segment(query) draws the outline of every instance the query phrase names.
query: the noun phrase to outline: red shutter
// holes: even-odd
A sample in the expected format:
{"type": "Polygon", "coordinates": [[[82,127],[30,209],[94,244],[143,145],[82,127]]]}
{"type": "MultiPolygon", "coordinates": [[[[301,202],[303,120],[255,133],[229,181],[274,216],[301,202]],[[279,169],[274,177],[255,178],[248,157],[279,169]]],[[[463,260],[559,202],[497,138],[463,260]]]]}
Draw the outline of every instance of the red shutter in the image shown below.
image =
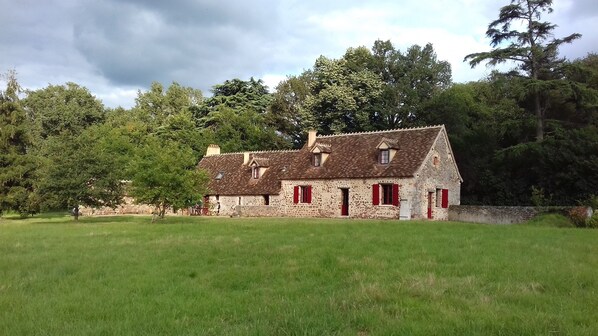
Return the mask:
{"type": "Polygon", "coordinates": [[[392,195],[392,200],[393,206],[399,206],[399,185],[397,184],[393,184],[392,195]]]}
{"type": "Polygon", "coordinates": [[[310,204],[311,204],[312,200],[312,186],[310,185],[308,186],[307,187],[307,203],[310,204]]]}
{"type": "Polygon", "coordinates": [[[380,198],[379,195],[379,184],[373,184],[372,187],[372,201],[373,205],[379,205],[380,198]]]}
{"type": "Polygon", "coordinates": [[[299,186],[294,186],[293,200],[294,204],[297,204],[299,201],[299,186]]]}
{"type": "Polygon", "coordinates": [[[447,189],[442,189],[442,200],[441,204],[442,208],[448,208],[448,202],[449,190],[447,189]]]}

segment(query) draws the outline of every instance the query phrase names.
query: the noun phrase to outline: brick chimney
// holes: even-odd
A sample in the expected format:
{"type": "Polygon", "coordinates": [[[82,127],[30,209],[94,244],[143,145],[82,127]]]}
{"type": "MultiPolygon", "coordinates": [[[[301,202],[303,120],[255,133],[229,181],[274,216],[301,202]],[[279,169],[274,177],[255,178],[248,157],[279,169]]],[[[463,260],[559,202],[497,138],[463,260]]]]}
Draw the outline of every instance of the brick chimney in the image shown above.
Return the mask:
{"type": "Polygon", "coordinates": [[[308,147],[312,147],[315,143],[317,134],[317,131],[315,130],[309,130],[308,132],[308,136],[307,145],[308,147]]]}
{"type": "Polygon", "coordinates": [[[218,145],[214,144],[209,144],[207,148],[206,154],[205,156],[219,155],[220,153],[220,148],[218,145]]]}

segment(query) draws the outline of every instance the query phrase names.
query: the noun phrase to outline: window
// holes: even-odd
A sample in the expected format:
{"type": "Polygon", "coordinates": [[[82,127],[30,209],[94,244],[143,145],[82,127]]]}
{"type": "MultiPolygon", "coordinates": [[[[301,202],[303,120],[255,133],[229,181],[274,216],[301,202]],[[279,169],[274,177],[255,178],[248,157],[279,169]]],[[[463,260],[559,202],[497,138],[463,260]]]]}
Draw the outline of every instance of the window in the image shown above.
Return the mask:
{"type": "Polygon", "coordinates": [[[255,165],[253,165],[252,168],[252,177],[255,179],[259,179],[260,175],[259,177],[259,167],[258,167],[255,165]]]}
{"type": "Polygon", "coordinates": [[[433,159],[433,165],[436,167],[438,167],[440,162],[439,163],[439,158],[438,156],[434,156],[433,159]]]}
{"type": "Polygon", "coordinates": [[[386,205],[400,206],[400,199],[399,192],[400,186],[397,184],[373,184],[372,187],[372,205],[379,205],[381,204],[386,205]],[[380,195],[380,189],[382,189],[382,195],[380,195]]]}
{"type": "Polygon", "coordinates": [[[381,185],[382,189],[382,204],[387,205],[392,205],[393,203],[393,191],[392,193],[393,185],[391,184],[383,184],[381,185]]]}
{"type": "Polygon", "coordinates": [[[224,174],[223,172],[219,172],[216,176],[215,179],[217,180],[221,180],[223,178],[224,174]]]}
{"type": "Polygon", "coordinates": [[[311,187],[309,186],[301,186],[301,203],[311,203],[310,191],[311,187]]]}
{"type": "Polygon", "coordinates": [[[442,189],[438,188],[436,190],[436,207],[441,207],[442,201],[442,195],[441,193],[442,189]]]}
{"type": "Polygon", "coordinates": [[[307,204],[311,203],[312,195],[312,187],[309,185],[305,186],[295,186],[294,188],[293,197],[293,201],[295,204],[300,203],[307,203],[307,204]]]}
{"type": "Polygon", "coordinates": [[[264,205],[270,205],[270,200],[269,195],[263,195],[264,199],[264,205]]]}
{"type": "Polygon", "coordinates": [[[242,198],[240,195],[238,198],[238,205],[242,205],[242,198]]]}
{"type": "Polygon", "coordinates": [[[382,149],[384,150],[380,150],[379,156],[379,160],[380,164],[388,164],[389,162],[389,150],[387,149],[382,149]]]}
{"type": "Polygon", "coordinates": [[[314,153],[313,158],[313,163],[315,167],[317,167],[321,166],[322,153],[314,153]]]}

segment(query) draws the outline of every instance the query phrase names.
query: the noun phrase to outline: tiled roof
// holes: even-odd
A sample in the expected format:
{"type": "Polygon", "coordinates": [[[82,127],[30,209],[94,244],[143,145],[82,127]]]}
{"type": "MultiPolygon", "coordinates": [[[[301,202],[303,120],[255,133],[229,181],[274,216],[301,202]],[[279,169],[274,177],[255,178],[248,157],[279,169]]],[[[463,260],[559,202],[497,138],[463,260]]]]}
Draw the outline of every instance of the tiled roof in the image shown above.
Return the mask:
{"type": "Polygon", "coordinates": [[[422,164],[443,126],[419,128],[322,136],[316,137],[316,144],[324,148],[331,148],[329,156],[320,167],[313,167],[311,148],[306,146],[297,151],[260,152],[251,155],[249,162],[254,158],[267,160],[269,167],[259,179],[252,179],[250,166],[243,164],[243,153],[214,155],[203,157],[198,166],[208,171],[210,178],[209,188],[213,194],[226,195],[245,195],[276,194],[280,193],[280,180],[320,179],[386,177],[412,177],[422,164]],[[377,147],[383,139],[398,146],[395,156],[389,164],[379,164],[377,147]],[[220,171],[225,175],[219,180],[214,179],[220,171]]]}
{"type": "Polygon", "coordinates": [[[253,156],[255,155],[257,163],[266,162],[269,166],[259,179],[252,179],[251,168],[249,165],[243,165],[244,153],[236,153],[206,156],[199,162],[198,167],[207,171],[210,178],[208,188],[211,194],[226,195],[247,195],[278,194],[280,191],[280,181],[285,173],[289,171],[289,157],[293,157],[298,151],[277,151],[273,152],[260,152],[257,154],[250,154],[249,163],[253,160],[253,156]],[[223,176],[218,181],[216,177],[221,172],[223,176]]]}

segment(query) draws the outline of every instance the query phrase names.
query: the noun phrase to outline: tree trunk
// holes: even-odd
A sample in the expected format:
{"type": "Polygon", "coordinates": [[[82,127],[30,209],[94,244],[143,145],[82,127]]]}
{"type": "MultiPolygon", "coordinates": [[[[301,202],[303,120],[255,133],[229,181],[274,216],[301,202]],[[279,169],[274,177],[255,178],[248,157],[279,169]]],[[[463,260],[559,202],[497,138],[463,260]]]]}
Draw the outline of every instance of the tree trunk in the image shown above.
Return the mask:
{"type": "Polygon", "coordinates": [[[536,118],[536,141],[539,142],[543,141],[544,135],[544,118],[541,107],[540,98],[540,93],[536,91],[535,93],[534,91],[534,107],[536,118]]]}
{"type": "Polygon", "coordinates": [[[74,213],[73,213],[75,221],[78,221],[79,215],[79,207],[77,204],[74,209],[74,213]]]}

